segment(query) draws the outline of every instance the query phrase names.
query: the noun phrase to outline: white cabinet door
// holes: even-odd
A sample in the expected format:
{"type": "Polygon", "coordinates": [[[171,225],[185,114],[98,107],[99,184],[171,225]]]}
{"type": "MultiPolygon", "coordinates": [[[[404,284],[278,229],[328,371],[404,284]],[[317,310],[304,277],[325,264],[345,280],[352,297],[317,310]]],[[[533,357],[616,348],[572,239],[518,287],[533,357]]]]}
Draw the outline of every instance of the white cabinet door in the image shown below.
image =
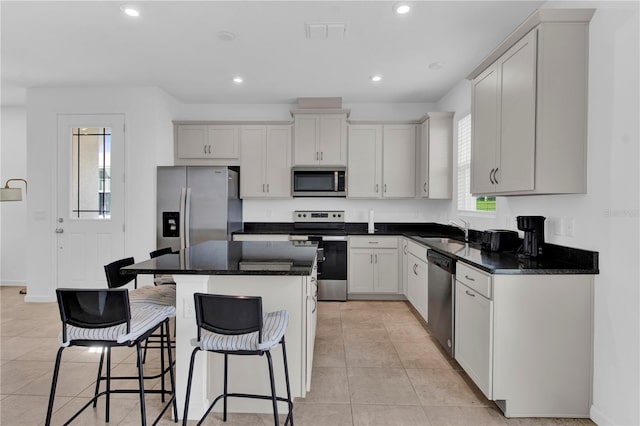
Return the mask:
{"type": "Polygon", "coordinates": [[[317,146],[319,135],[319,118],[317,115],[305,114],[299,114],[295,116],[294,129],[294,165],[314,165],[318,164],[319,158],[319,153],[317,146]]]}
{"type": "Polygon", "coordinates": [[[208,156],[212,158],[221,159],[239,159],[239,126],[233,125],[209,125],[207,129],[208,156]]]}
{"type": "Polygon", "coordinates": [[[266,193],[268,197],[291,197],[291,126],[267,126],[267,134],[265,154],[265,171],[266,193]]]}
{"type": "Polygon", "coordinates": [[[379,198],[380,194],[382,159],[381,155],[382,151],[382,125],[350,125],[348,136],[348,159],[347,196],[351,198],[379,198]]]}
{"type": "Polygon", "coordinates": [[[380,249],[374,251],[375,279],[374,288],[375,292],[398,293],[398,283],[399,273],[398,269],[399,261],[397,249],[380,249]]]}
{"type": "Polygon", "coordinates": [[[534,190],[535,127],[536,112],[536,31],[532,31],[502,56],[498,61],[498,67],[500,78],[500,117],[499,121],[500,127],[499,157],[497,163],[498,170],[494,174],[496,192],[534,190]]]}
{"type": "Polygon", "coordinates": [[[363,292],[374,292],[374,284],[373,251],[369,249],[352,249],[349,250],[349,282],[348,280],[349,291],[354,293],[363,292]]]}
{"type": "Polygon", "coordinates": [[[496,154],[498,143],[498,99],[498,73],[496,66],[494,64],[472,81],[472,136],[471,159],[471,193],[491,193],[495,190],[493,176],[496,166],[496,154]]]}
{"type": "Polygon", "coordinates": [[[319,116],[320,127],[318,148],[320,160],[320,164],[331,165],[346,165],[347,160],[346,155],[346,126],[345,115],[341,114],[328,114],[319,116]]]}
{"type": "Polygon", "coordinates": [[[493,359],[493,302],[485,297],[456,280],[455,311],[455,358],[488,399],[492,399],[493,359]]]}
{"type": "Polygon", "coordinates": [[[401,277],[400,280],[400,287],[399,292],[407,298],[407,284],[408,276],[407,272],[408,266],[407,268],[408,260],[408,241],[406,237],[401,238],[401,251],[400,255],[402,259],[401,261],[400,268],[401,277]]]}
{"type": "Polygon", "coordinates": [[[413,306],[421,315],[426,322],[428,318],[428,263],[409,253],[407,265],[407,287],[408,298],[413,306]]]}
{"type": "Polygon", "coordinates": [[[179,125],[177,131],[177,154],[179,158],[207,158],[207,125],[179,125]]]}
{"type": "Polygon", "coordinates": [[[264,126],[243,126],[241,133],[241,167],[240,192],[241,198],[252,197],[265,197],[266,191],[264,166],[266,135],[266,131],[264,126]]]}
{"type": "Polygon", "coordinates": [[[420,125],[420,141],[419,146],[420,150],[419,163],[419,178],[417,192],[421,198],[440,199],[450,199],[452,195],[452,181],[453,113],[443,112],[428,113],[428,119],[420,125]]]}
{"type": "Polygon", "coordinates": [[[384,125],[383,130],[383,173],[382,196],[385,198],[411,198],[415,197],[415,185],[416,177],[415,173],[416,151],[416,129],[415,125],[384,125]]]}

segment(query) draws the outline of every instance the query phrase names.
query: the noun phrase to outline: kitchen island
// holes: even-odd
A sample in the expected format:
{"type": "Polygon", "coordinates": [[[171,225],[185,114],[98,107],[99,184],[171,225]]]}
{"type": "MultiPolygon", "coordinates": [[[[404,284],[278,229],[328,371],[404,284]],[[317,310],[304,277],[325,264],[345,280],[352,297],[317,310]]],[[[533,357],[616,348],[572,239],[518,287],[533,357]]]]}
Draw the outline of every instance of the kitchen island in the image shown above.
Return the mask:
{"type": "MultiPolygon", "coordinates": [[[[183,409],[190,355],[192,350],[191,339],[197,338],[193,294],[197,292],[231,295],[262,296],[263,312],[285,309],[289,312],[289,322],[286,334],[288,366],[292,397],[305,397],[310,385],[317,313],[316,258],[316,242],[247,242],[210,241],[123,268],[122,273],[139,274],[172,274],[176,285],[176,390],[180,416],[183,409]]],[[[199,419],[215,396],[222,393],[223,359],[221,355],[208,353],[197,357],[193,378],[189,412],[189,419],[199,419]]],[[[231,357],[229,364],[229,385],[233,392],[270,394],[267,363],[263,357],[231,357]]],[[[272,412],[271,401],[230,398],[229,412],[272,412]]],[[[286,395],[282,351],[278,348],[272,352],[277,395],[286,395]]],[[[279,412],[287,412],[286,404],[280,403],[279,412]]],[[[214,411],[221,411],[222,405],[218,404],[214,411]]]]}

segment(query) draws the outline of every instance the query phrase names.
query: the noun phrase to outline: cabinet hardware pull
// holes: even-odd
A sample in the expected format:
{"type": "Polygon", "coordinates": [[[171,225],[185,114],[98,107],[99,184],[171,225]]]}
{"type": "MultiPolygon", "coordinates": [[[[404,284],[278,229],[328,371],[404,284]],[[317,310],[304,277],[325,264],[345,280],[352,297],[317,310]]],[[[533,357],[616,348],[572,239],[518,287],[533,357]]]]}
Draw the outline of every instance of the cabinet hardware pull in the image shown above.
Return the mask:
{"type": "Polygon", "coordinates": [[[407,254],[407,248],[406,244],[403,248],[404,255],[405,254],[407,254]]]}
{"type": "Polygon", "coordinates": [[[375,188],[375,192],[378,193],[379,188],[379,184],[376,184],[375,188]]]}
{"type": "Polygon", "coordinates": [[[370,241],[367,243],[372,244],[379,244],[379,241],[370,241]]]}
{"type": "Polygon", "coordinates": [[[319,160],[319,154],[320,153],[316,152],[315,159],[318,160],[319,160]]]}
{"type": "Polygon", "coordinates": [[[426,193],[427,191],[427,183],[425,182],[423,186],[423,192],[426,193]]]}
{"type": "Polygon", "coordinates": [[[266,190],[267,193],[270,192],[269,184],[267,183],[266,188],[267,192],[266,190]]]}
{"type": "Polygon", "coordinates": [[[323,161],[323,152],[320,152],[320,160],[323,161]]]}
{"type": "Polygon", "coordinates": [[[492,168],[489,174],[489,178],[491,183],[494,184],[496,183],[493,180],[493,173],[495,169],[493,168],[492,168]]]}
{"type": "Polygon", "coordinates": [[[373,264],[373,253],[371,253],[370,256],[370,263],[373,264]]]}
{"type": "Polygon", "coordinates": [[[204,145],[203,148],[203,153],[206,154],[207,154],[207,145],[204,145]]]}
{"type": "Polygon", "coordinates": [[[465,279],[469,280],[470,281],[474,282],[475,280],[474,278],[470,277],[467,275],[465,275],[465,279]]]}
{"type": "Polygon", "coordinates": [[[417,271],[416,270],[418,265],[416,264],[414,264],[413,267],[413,271],[416,276],[418,275],[417,271]]]}
{"type": "Polygon", "coordinates": [[[384,193],[388,192],[387,191],[387,185],[385,182],[384,187],[384,193]]]}
{"type": "Polygon", "coordinates": [[[494,174],[494,178],[495,184],[499,184],[499,182],[497,178],[497,175],[499,168],[496,168],[494,174]]]}
{"type": "Polygon", "coordinates": [[[472,293],[467,290],[465,290],[465,293],[470,296],[473,297],[475,297],[475,294],[472,293]]]}
{"type": "Polygon", "coordinates": [[[262,187],[262,191],[265,192],[265,185],[263,182],[262,187]]]}

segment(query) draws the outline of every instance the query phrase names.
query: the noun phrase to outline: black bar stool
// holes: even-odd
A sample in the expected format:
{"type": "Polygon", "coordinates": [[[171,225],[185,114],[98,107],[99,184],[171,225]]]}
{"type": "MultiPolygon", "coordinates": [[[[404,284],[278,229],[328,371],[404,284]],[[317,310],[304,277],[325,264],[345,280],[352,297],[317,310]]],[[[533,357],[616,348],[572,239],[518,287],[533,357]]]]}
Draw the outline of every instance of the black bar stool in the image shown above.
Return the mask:
{"type": "Polygon", "coordinates": [[[293,426],[293,405],[290,388],[284,335],[288,324],[288,312],[284,310],[268,313],[263,316],[261,297],[232,296],[195,293],[194,298],[198,330],[197,339],[191,342],[195,347],[191,355],[183,419],[183,426],[187,424],[189,401],[195,357],[200,350],[224,354],[224,376],[223,393],[215,398],[198,423],[201,424],[219,400],[223,398],[223,421],[227,421],[227,397],[263,399],[271,400],[273,406],[274,424],[279,425],[277,401],[288,402],[288,413],[284,424],[293,426]],[[228,355],[265,355],[268,362],[271,395],[260,395],[228,392],[228,355]],[[287,398],[276,396],[272,359],[270,350],[279,344],[282,346],[287,394],[287,398]]]}
{"type": "Polygon", "coordinates": [[[76,412],[64,425],[68,424],[76,418],[91,404],[95,406],[99,397],[105,396],[106,400],[105,422],[109,422],[110,399],[112,393],[140,393],[141,425],[146,425],[145,393],[169,395],[170,399],[153,423],[155,423],[162,417],[169,407],[173,405],[173,415],[177,422],[177,407],[175,397],[175,382],[172,368],[165,370],[163,365],[162,372],[157,376],[163,383],[168,370],[171,390],[144,390],[144,380],[152,377],[144,377],[141,343],[157,330],[164,328],[167,340],[163,345],[167,350],[167,355],[170,367],[173,362],[168,338],[169,334],[169,316],[176,311],[171,307],[161,307],[148,304],[138,304],[133,306],[129,303],[128,289],[57,289],[56,292],[62,325],[61,346],[57,353],[45,424],[50,426],[54,402],[56,387],[63,350],[70,346],[97,347],[105,348],[100,363],[101,371],[104,354],[106,350],[106,391],[100,392],[96,391],[95,396],[76,412]],[[111,347],[136,347],[138,376],[128,377],[111,377],[111,347]],[[111,389],[111,379],[138,379],[139,389],[111,389]]]}

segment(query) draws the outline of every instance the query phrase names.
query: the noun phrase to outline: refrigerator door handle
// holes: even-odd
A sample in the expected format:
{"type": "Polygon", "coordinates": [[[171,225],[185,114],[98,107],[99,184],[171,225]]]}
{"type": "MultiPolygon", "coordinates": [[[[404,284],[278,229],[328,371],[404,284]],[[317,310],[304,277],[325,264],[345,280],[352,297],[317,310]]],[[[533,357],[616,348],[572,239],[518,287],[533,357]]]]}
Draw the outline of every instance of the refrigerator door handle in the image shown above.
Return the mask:
{"type": "Polygon", "coordinates": [[[185,233],[185,243],[186,243],[185,247],[190,247],[190,218],[191,196],[191,188],[186,188],[185,209],[184,219],[185,233]]]}
{"type": "Polygon", "coordinates": [[[186,244],[185,237],[185,209],[186,189],[182,187],[180,195],[179,214],[179,224],[180,246],[180,250],[186,247],[185,242],[186,244]]]}

